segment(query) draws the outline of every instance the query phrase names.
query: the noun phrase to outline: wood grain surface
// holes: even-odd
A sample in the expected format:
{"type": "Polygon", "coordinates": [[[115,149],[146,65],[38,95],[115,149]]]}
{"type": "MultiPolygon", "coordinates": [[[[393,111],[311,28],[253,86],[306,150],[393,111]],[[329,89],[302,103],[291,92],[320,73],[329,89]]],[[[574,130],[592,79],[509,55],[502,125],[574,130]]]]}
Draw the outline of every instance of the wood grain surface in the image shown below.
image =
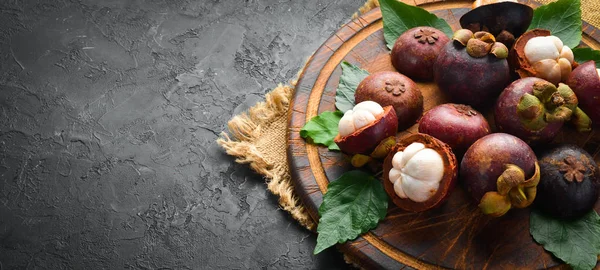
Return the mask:
{"type": "MultiPolygon", "coordinates": [[[[376,268],[397,269],[406,267],[415,268],[498,269],[536,269],[565,266],[534,242],[529,233],[529,209],[512,210],[502,218],[492,218],[482,215],[460,185],[442,207],[422,213],[411,213],[400,210],[391,203],[386,218],[373,230],[354,240],[338,246],[353,262],[364,268],[376,268]]],[[[308,144],[300,137],[299,132],[306,122],[322,112],[335,110],[335,93],[341,73],[340,62],[347,61],[371,72],[394,70],[383,37],[381,14],[377,8],[345,25],[329,38],[311,58],[298,83],[289,118],[288,139],[289,147],[287,152],[295,188],[314,220],[318,220],[318,208],[327,189],[327,184],[351,168],[347,157],[339,152],[328,151],[327,148],[308,144]]],[[[419,5],[447,21],[456,31],[459,27],[458,19],[471,8],[472,1],[433,1],[409,2],[419,5]]],[[[566,128],[555,141],[575,143],[585,148],[599,161],[600,137],[596,131],[582,135],[566,128]]],[[[425,110],[450,100],[431,82],[418,82],[419,87],[423,94],[425,110]]],[[[585,22],[583,44],[599,49],[600,32],[585,22]]],[[[416,125],[398,135],[399,137],[417,131],[416,125]]],[[[520,1],[534,7],[540,5],[532,1],[520,1]]],[[[596,204],[596,210],[600,209],[600,204],[596,204]]]]}

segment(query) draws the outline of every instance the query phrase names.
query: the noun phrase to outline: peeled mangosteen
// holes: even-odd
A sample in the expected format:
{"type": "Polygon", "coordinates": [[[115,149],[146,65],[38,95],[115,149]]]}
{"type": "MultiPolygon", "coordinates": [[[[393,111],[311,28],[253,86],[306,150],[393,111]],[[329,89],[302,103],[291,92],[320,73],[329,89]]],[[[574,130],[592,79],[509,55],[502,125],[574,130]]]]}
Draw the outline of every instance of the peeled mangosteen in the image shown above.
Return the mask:
{"type": "Polygon", "coordinates": [[[487,121],[482,114],[468,105],[448,103],[439,105],[427,111],[419,121],[419,132],[428,134],[448,144],[457,156],[461,156],[475,141],[484,136],[490,134],[490,127],[487,121]]]}
{"type": "Polygon", "coordinates": [[[439,88],[450,96],[453,102],[470,105],[480,109],[485,105],[491,103],[510,81],[510,74],[507,60],[508,50],[502,43],[496,42],[494,37],[490,33],[482,32],[473,33],[465,29],[456,31],[453,37],[454,42],[449,42],[441,51],[434,65],[434,79],[439,88]]]}
{"type": "Polygon", "coordinates": [[[441,48],[451,40],[441,31],[432,27],[420,26],[405,31],[396,41],[391,52],[392,64],[399,72],[415,80],[433,80],[433,66],[441,48]]]}
{"type": "Polygon", "coordinates": [[[581,109],[587,113],[593,124],[600,125],[600,70],[597,69],[594,61],[588,61],[577,67],[570,75],[567,81],[567,83],[572,89],[579,99],[579,105],[581,109]]]}
{"type": "Polygon", "coordinates": [[[399,208],[413,212],[420,212],[440,206],[449,196],[455,186],[457,177],[457,160],[450,147],[441,141],[429,135],[418,133],[400,139],[387,156],[383,165],[384,188],[392,200],[399,208]]]}
{"type": "Polygon", "coordinates": [[[416,83],[409,78],[397,72],[384,71],[371,74],[361,81],[356,90],[355,95],[355,102],[358,103],[365,101],[374,101],[378,103],[382,106],[392,106],[396,112],[398,123],[398,129],[402,130],[406,129],[415,124],[418,119],[421,115],[423,111],[423,97],[416,83]]]}
{"type": "Polygon", "coordinates": [[[484,214],[497,217],[503,215],[512,208],[523,208],[529,206],[534,200],[536,196],[536,190],[540,177],[538,162],[533,150],[522,140],[512,135],[504,133],[493,133],[478,140],[469,148],[463,157],[460,167],[460,177],[469,192],[484,214]]]}
{"type": "Polygon", "coordinates": [[[573,69],[577,67],[572,50],[567,46],[557,37],[551,35],[550,31],[543,29],[533,29],[526,32],[520,37],[516,41],[509,55],[509,63],[511,67],[521,78],[528,77],[538,77],[550,81],[556,85],[560,82],[565,82],[573,69]]]}
{"type": "Polygon", "coordinates": [[[397,132],[398,122],[395,110],[390,106],[383,107],[377,103],[372,101],[358,103],[352,110],[346,112],[338,124],[338,128],[339,134],[333,139],[343,153],[352,155],[359,154],[369,154],[385,139],[391,136],[395,136],[397,132]]]}
{"type": "MultiPolygon", "coordinates": [[[[571,120],[574,114],[579,119],[583,119],[588,117],[578,108],[578,98],[566,84],[560,84],[558,88],[552,83],[536,77],[526,77],[515,81],[506,88],[497,99],[494,113],[496,125],[500,131],[514,135],[522,139],[530,144],[535,144],[549,142],[556,136],[565,122],[571,120]]],[[[576,125],[579,131],[589,131],[591,128],[588,121],[578,121],[576,125]]]]}
{"type": "Polygon", "coordinates": [[[598,196],[599,174],[597,165],[591,155],[584,150],[574,145],[562,145],[546,151],[539,156],[540,162],[540,182],[538,185],[538,192],[535,201],[535,206],[550,215],[560,218],[570,219],[578,217],[588,212],[593,208],[598,196]]]}
{"type": "Polygon", "coordinates": [[[481,31],[486,31],[496,36],[497,40],[505,44],[508,48],[512,47],[512,43],[527,30],[533,17],[533,9],[526,5],[515,2],[483,1],[474,1],[475,8],[462,16],[459,21],[462,28],[468,29],[474,32],[481,31]]]}

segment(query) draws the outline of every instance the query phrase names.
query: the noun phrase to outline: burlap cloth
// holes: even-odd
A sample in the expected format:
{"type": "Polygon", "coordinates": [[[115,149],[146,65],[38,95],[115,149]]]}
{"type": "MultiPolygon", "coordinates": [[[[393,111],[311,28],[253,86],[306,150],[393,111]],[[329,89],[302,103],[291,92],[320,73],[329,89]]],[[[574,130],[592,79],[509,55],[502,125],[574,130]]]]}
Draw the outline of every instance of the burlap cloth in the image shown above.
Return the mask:
{"type": "MultiPolygon", "coordinates": [[[[268,189],[279,198],[279,203],[282,208],[287,211],[302,225],[311,230],[316,229],[316,223],[312,220],[299,199],[294,192],[293,184],[291,180],[286,154],[287,142],[287,117],[289,106],[293,96],[296,80],[292,80],[288,85],[280,85],[267,94],[264,102],[259,102],[246,112],[233,118],[227,123],[231,137],[225,133],[217,141],[226,151],[230,155],[235,156],[238,163],[249,164],[252,169],[265,177],[268,189]]],[[[600,0],[582,0],[582,19],[600,29],[600,0]]],[[[379,5],[377,0],[368,0],[353,17],[365,13],[379,5]]],[[[544,3],[552,2],[554,0],[537,0],[537,2],[544,3]]]]}

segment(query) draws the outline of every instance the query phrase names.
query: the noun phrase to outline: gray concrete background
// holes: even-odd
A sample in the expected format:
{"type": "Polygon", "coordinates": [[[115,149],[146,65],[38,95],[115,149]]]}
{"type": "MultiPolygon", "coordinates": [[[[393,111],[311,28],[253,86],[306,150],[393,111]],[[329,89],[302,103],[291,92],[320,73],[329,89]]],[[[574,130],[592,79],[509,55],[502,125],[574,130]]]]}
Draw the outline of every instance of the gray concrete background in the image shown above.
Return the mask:
{"type": "Polygon", "coordinates": [[[235,164],[214,141],[232,116],[244,111],[279,83],[292,79],[307,57],[347,20],[364,1],[192,0],[1,0],[0,5],[0,269],[271,269],[346,268],[340,254],[332,249],[313,257],[316,236],[302,228],[277,206],[277,199],[268,193],[263,179],[243,165],[235,164]]]}

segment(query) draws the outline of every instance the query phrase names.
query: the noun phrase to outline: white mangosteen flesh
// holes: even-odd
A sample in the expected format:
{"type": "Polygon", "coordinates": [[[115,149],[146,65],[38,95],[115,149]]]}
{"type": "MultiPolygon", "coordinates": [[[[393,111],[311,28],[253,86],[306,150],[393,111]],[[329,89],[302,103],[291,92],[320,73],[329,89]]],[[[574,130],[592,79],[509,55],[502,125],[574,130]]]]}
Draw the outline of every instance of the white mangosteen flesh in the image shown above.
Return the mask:
{"type": "Polygon", "coordinates": [[[436,151],[426,147],[421,143],[412,143],[402,151],[395,153],[392,159],[392,168],[389,173],[389,181],[393,183],[395,192],[399,197],[416,202],[424,202],[431,198],[437,191],[440,183],[444,175],[444,163],[441,155],[436,151]]]}
{"type": "Polygon", "coordinates": [[[572,66],[574,62],[574,56],[572,51],[568,46],[564,46],[562,41],[557,36],[539,36],[530,39],[525,46],[524,50],[525,56],[530,64],[536,72],[535,76],[544,79],[545,79],[556,84],[567,79],[572,70],[572,66]]]}
{"type": "Polygon", "coordinates": [[[353,110],[348,110],[341,119],[338,124],[338,131],[341,136],[345,136],[349,135],[362,128],[372,123],[381,116],[384,112],[382,106],[375,102],[371,101],[364,101],[354,106],[353,110]]]}

